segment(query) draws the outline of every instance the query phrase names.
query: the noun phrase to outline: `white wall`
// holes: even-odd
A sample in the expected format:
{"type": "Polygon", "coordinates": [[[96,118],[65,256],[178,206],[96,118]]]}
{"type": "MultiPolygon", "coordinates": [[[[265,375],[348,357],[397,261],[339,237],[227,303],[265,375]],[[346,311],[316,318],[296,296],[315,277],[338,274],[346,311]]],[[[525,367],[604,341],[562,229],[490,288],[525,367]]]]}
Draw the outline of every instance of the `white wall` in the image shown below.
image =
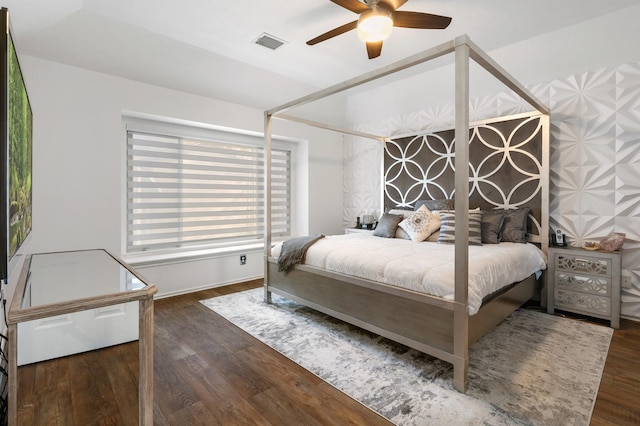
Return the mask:
{"type": "MultiPolygon", "coordinates": [[[[534,86],[551,80],[589,71],[593,71],[630,62],[640,61],[640,50],[637,45],[640,38],[640,27],[636,24],[640,18],[640,4],[615,13],[516,43],[487,53],[525,86],[534,86]]],[[[396,121],[402,115],[418,114],[422,110],[439,106],[444,108],[438,113],[445,117],[451,111],[446,109],[452,98],[454,91],[453,54],[437,60],[441,67],[427,72],[416,73],[412,71],[409,78],[403,79],[395,83],[351,96],[347,112],[349,123],[370,124],[396,116],[393,126],[402,128],[403,122],[396,121]]],[[[504,87],[471,60],[471,70],[470,95],[472,99],[505,91],[504,87]]],[[[428,117],[423,114],[422,120],[431,122],[439,117],[428,117]]],[[[469,37],[483,49],[482,45],[470,32],[469,37]]]]}
{"type": "MultiPolygon", "coordinates": [[[[126,140],[122,125],[122,111],[131,111],[258,132],[263,132],[263,111],[127,80],[27,56],[20,56],[34,116],[33,179],[33,235],[28,249],[31,253],[92,248],[105,248],[118,255],[122,255],[123,233],[124,152],[126,140]]],[[[296,220],[298,233],[338,233],[342,228],[342,196],[339,190],[342,184],[342,137],[338,134],[289,123],[276,123],[273,134],[309,141],[300,145],[298,155],[306,156],[308,170],[301,166],[296,184],[299,202],[307,207],[296,220]]],[[[248,265],[240,267],[238,252],[203,260],[173,263],[163,266],[140,268],[140,272],[157,284],[160,296],[254,278],[262,275],[262,251],[248,252],[248,265]]],[[[11,294],[20,268],[16,267],[7,291],[11,294]]]]}

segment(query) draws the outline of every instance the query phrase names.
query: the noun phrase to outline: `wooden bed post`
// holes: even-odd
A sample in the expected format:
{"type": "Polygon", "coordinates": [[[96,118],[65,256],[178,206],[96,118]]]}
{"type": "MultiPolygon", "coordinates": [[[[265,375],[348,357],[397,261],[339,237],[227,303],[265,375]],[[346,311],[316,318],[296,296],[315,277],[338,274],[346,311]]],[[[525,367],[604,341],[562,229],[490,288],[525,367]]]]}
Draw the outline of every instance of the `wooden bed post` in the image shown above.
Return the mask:
{"type": "Polygon", "coordinates": [[[468,350],[469,346],[468,337],[469,332],[468,317],[468,278],[469,198],[469,49],[467,36],[460,36],[455,39],[455,224],[455,245],[454,346],[453,362],[454,370],[454,388],[461,392],[466,392],[468,385],[468,367],[469,363],[468,350]]]}
{"type": "Polygon", "coordinates": [[[271,253],[271,235],[272,231],[271,214],[271,205],[272,199],[271,188],[272,140],[272,116],[269,112],[265,112],[264,131],[265,144],[264,151],[265,164],[264,177],[264,195],[265,199],[264,212],[264,272],[264,301],[271,304],[271,293],[268,288],[268,270],[269,266],[268,259],[271,253]]]}

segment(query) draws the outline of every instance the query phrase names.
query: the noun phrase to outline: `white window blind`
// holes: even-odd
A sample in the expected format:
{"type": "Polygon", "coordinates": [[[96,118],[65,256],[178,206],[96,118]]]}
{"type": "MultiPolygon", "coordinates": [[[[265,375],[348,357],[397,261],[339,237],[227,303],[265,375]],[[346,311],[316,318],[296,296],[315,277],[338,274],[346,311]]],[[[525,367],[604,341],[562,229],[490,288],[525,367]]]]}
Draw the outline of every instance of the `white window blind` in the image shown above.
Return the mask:
{"type": "MultiPolygon", "coordinates": [[[[238,242],[261,242],[264,236],[264,151],[262,147],[209,140],[179,137],[129,130],[128,135],[127,174],[128,191],[127,206],[127,248],[129,252],[157,250],[238,242]]],[[[272,230],[274,236],[290,236],[291,151],[272,149],[272,230]]]]}

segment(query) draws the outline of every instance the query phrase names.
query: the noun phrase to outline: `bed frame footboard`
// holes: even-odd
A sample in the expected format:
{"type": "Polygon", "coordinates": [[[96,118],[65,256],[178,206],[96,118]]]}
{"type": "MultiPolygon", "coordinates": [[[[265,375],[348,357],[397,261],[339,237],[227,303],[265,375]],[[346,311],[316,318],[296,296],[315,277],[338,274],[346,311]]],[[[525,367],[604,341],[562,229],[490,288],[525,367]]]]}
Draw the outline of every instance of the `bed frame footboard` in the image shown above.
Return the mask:
{"type": "MultiPolygon", "coordinates": [[[[268,258],[266,262],[265,289],[265,301],[269,303],[272,292],[369,331],[380,335],[450,363],[454,366],[454,387],[461,392],[467,392],[468,351],[464,350],[457,354],[455,349],[454,302],[409,290],[300,265],[286,275],[278,271],[276,258],[268,258]]],[[[489,331],[521,305],[535,295],[538,288],[537,280],[532,276],[484,304],[476,315],[467,317],[469,327],[461,327],[468,336],[460,336],[470,345],[489,331]]]]}

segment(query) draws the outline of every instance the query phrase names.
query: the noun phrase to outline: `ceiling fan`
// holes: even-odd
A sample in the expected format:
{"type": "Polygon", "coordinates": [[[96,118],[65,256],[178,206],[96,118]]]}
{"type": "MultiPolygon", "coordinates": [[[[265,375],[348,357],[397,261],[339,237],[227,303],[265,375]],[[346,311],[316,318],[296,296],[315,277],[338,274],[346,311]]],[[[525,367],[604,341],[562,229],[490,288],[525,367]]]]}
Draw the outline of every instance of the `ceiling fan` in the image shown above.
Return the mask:
{"type": "Polygon", "coordinates": [[[308,41],[307,45],[314,45],[354,29],[358,30],[359,37],[366,43],[369,60],[380,56],[383,42],[389,35],[394,26],[398,27],[424,29],[445,29],[450,23],[453,18],[420,12],[396,11],[409,0],[350,0],[329,0],[334,3],[355,13],[359,14],[359,19],[336,28],[308,41]]]}

